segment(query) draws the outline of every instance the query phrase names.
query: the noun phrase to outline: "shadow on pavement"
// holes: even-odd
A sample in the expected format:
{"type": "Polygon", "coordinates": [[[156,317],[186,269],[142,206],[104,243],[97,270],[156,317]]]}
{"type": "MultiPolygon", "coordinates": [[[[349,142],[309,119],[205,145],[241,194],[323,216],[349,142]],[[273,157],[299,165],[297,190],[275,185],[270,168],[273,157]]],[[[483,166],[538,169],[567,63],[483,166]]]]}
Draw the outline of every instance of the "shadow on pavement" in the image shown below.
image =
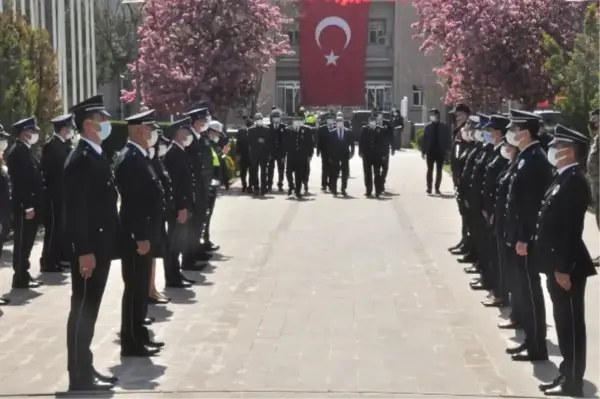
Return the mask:
{"type": "Polygon", "coordinates": [[[149,316],[154,318],[156,323],[158,323],[168,321],[173,314],[173,311],[169,310],[166,306],[152,306],[150,307],[149,308],[149,316]]]}
{"type": "Polygon", "coordinates": [[[119,377],[118,387],[124,390],[152,390],[159,386],[158,382],[154,381],[165,373],[166,367],[161,365],[155,364],[148,358],[121,358],[121,364],[109,368],[110,372],[119,377]]]}
{"type": "Polygon", "coordinates": [[[53,286],[63,285],[67,284],[68,280],[68,274],[64,273],[56,272],[42,272],[38,278],[44,285],[53,286]]]}
{"type": "Polygon", "coordinates": [[[86,393],[80,392],[58,391],[54,393],[56,398],[80,398],[84,396],[88,397],[99,398],[110,398],[114,397],[115,393],[114,391],[102,392],[93,392],[86,393]]]}
{"type": "MultiPolygon", "coordinates": [[[[171,298],[171,302],[175,304],[192,304],[198,301],[194,299],[197,294],[193,291],[188,289],[172,288],[166,288],[165,293],[171,298]]],[[[205,282],[202,282],[197,284],[200,285],[205,282]]]]}
{"type": "Polygon", "coordinates": [[[11,290],[6,297],[11,301],[6,306],[19,306],[24,305],[28,303],[34,299],[42,295],[40,292],[29,289],[11,289],[11,290]]]}
{"type": "Polygon", "coordinates": [[[598,387],[592,382],[588,380],[584,379],[583,385],[584,383],[583,389],[584,393],[584,397],[589,398],[598,398],[598,387]]]}
{"type": "MultiPolygon", "coordinates": [[[[223,255],[219,253],[213,253],[213,255],[211,259],[211,261],[225,262],[230,260],[234,258],[231,256],[223,255]]],[[[209,272],[212,272],[215,268],[214,266],[208,265],[207,268],[212,267],[211,271],[209,272]]]]}

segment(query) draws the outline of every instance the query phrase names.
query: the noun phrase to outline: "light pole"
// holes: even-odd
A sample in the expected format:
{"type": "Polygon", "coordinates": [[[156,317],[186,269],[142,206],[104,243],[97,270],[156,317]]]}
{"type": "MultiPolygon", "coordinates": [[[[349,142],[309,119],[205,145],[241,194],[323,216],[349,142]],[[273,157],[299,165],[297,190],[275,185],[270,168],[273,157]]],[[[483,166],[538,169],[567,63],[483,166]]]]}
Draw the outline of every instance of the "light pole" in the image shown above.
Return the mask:
{"type": "MultiPolygon", "coordinates": [[[[138,50],[136,56],[135,63],[135,67],[136,71],[135,76],[136,85],[135,83],[136,97],[137,106],[141,106],[141,89],[140,78],[141,76],[139,72],[139,49],[140,43],[138,37],[138,50]]],[[[130,13],[130,17],[133,17],[133,10],[132,5],[135,4],[139,5],[140,9],[144,6],[146,0],[122,0],[120,4],[127,5],[130,13]]]]}

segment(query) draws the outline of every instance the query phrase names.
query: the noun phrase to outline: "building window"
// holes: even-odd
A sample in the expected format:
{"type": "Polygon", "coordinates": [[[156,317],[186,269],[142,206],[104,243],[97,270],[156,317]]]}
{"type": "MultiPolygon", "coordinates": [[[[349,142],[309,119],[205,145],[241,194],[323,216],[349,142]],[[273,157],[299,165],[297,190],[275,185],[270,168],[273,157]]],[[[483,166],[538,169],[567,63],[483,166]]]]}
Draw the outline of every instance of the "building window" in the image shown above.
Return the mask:
{"type": "Polygon", "coordinates": [[[372,109],[376,107],[381,107],[386,110],[391,109],[393,103],[392,82],[386,81],[367,81],[365,84],[365,101],[366,109],[372,109]]]}
{"type": "Polygon", "coordinates": [[[297,46],[299,45],[300,33],[298,29],[297,28],[293,28],[289,30],[288,30],[287,34],[289,39],[289,42],[291,46],[297,46]]]}
{"type": "Polygon", "coordinates": [[[275,102],[286,115],[290,116],[294,115],[297,110],[300,106],[300,81],[277,81],[277,97],[275,102]]]}
{"type": "Polygon", "coordinates": [[[386,31],[385,20],[381,19],[369,20],[369,28],[368,32],[369,42],[370,45],[387,45],[387,36],[386,31]]]}
{"type": "Polygon", "coordinates": [[[423,105],[423,93],[421,89],[415,85],[413,85],[412,88],[412,106],[415,107],[422,107],[423,105]]]}

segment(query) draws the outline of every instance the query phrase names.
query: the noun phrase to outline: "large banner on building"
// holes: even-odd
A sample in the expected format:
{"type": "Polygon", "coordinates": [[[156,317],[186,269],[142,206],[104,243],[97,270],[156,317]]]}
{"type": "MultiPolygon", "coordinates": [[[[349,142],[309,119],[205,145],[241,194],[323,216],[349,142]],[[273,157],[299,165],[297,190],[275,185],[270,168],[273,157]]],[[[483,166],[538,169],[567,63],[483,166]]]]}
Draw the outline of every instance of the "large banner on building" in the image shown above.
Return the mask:
{"type": "Polygon", "coordinates": [[[366,51],[369,11],[369,2],[353,3],[342,5],[330,0],[301,0],[300,34],[301,100],[303,105],[312,106],[325,106],[329,104],[337,104],[348,106],[364,104],[366,51]]]}

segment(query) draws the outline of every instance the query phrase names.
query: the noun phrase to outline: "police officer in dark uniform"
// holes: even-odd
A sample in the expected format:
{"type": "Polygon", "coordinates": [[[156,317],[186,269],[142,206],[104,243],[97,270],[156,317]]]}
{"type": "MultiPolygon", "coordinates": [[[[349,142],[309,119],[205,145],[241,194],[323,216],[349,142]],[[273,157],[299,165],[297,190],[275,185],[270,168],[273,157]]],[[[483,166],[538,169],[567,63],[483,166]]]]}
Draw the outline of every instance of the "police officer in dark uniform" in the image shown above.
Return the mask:
{"type": "MultiPolygon", "coordinates": [[[[2,250],[7,237],[10,226],[11,210],[11,193],[10,178],[4,164],[4,153],[8,147],[8,140],[10,136],[4,129],[4,128],[0,123],[0,254],[2,250]]],[[[0,306],[10,303],[9,299],[0,297],[0,306]]]]}
{"type": "Polygon", "coordinates": [[[347,196],[347,183],[349,175],[349,160],[354,156],[355,148],[355,143],[350,130],[344,126],[344,121],[342,117],[337,117],[335,126],[330,135],[327,145],[331,162],[330,185],[330,190],[333,195],[337,196],[337,181],[341,171],[341,192],[343,196],[347,196]]]}
{"type": "Polygon", "coordinates": [[[148,110],[127,118],[129,134],[129,141],[116,157],[115,166],[115,177],[121,198],[120,217],[122,229],[122,273],[124,284],[124,290],[122,302],[121,333],[121,357],[147,357],[155,355],[164,344],[160,342],[152,342],[147,328],[144,323],[148,309],[149,286],[154,247],[160,245],[164,206],[164,191],[159,177],[152,165],[148,150],[158,141],[158,133],[154,130],[155,118],[155,110],[148,110]]]}
{"type": "Polygon", "coordinates": [[[375,188],[375,195],[379,198],[383,192],[384,187],[383,183],[382,170],[385,160],[389,153],[387,145],[388,141],[385,132],[381,126],[377,126],[377,122],[375,117],[371,117],[367,125],[363,126],[359,142],[359,155],[362,159],[364,175],[364,180],[366,191],[364,196],[372,197],[374,184],[375,188]]]}
{"type": "Polygon", "coordinates": [[[192,143],[185,148],[191,162],[194,179],[194,206],[192,212],[192,218],[189,222],[187,240],[187,248],[182,260],[182,270],[203,270],[207,265],[207,261],[213,256],[209,253],[209,248],[200,242],[207,220],[210,188],[213,172],[211,149],[206,133],[211,118],[207,108],[200,106],[203,104],[193,104],[186,115],[191,119],[193,138],[192,143]]]}
{"type": "Polygon", "coordinates": [[[384,130],[385,135],[387,139],[387,155],[384,161],[382,169],[382,176],[384,191],[388,173],[389,167],[389,158],[390,152],[393,157],[395,155],[394,136],[394,128],[392,123],[388,120],[383,118],[383,110],[380,106],[375,113],[376,117],[377,125],[384,130]]]}
{"type": "Polygon", "coordinates": [[[485,243],[488,253],[489,277],[491,281],[491,289],[494,296],[492,299],[482,302],[485,307],[503,307],[508,305],[508,289],[506,284],[506,280],[499,262],[504,243],[499,241],[495,229],[495,206],[498,178],[500,174],[508,166],[508,161],[501,153],[504,141],[503,140],[510,120],[500,115],[492,115],[485,126],[484,139],[493,146],[493,150],[492,154],[489,158],[484,172],[482,190],[482,215],[485,226],[485,243]]]}
{"type": "Polygon", "coordinates": [[[35,118],[31,117],[20,121],[13,125],[14,132],[16,139],[5,157],[12,186],[12,207],[14,223],[14,239],[13,266],[14,274],[12,284],[12,288],[36,288],[41,284],[33,279],[29,273],[30,265],[30,256],[41,219],[44,193],[43,180],[39,164],[32,154],[31,148],[39,139],[39,130],[35,118]]]}
{"type": "Polygon", "coordinates": [[[516,164],[516,169],[511,181],[507,202],[506,235],[507,244],[514,249],[513,257],[520,280],[520,289],[514,290],[517,294],[516,306],[522,308],[525,337],[525,342],[517,347],[507,349],[507,353],[512,355],[513,360],[522,361],[542,361],[548,359],[546,340],[546,323],[545,306],[539,272],[531,256],[537,216],[546,190],[552,180],[552,168],[541,145],[537,139],[541,118],[533,113],[524,111],[512,110],[507,140],[511,144],[518,147],[520,151],[516,164]]]}
{"type": "Polygon", "coordinates": [[[251,118],[246,118],[245,123],[245,127],[239,129],[236,138],[235,149],[239,164],[240,178],[242,186],[242,192],[247,192],[252,193],[253,186],[248,186],[248,181],[247,179],[250,166],[249,147],[248,136],[248,130],[253,124],[251,118]]]}
{"type": "Polygon", "coordinates": [[[41,159],[41,168],[45,185],[44,230],[44,242],[40,267],[42,272],[55,272],[62,271],[63,267],[70,265],[65,254],[65,244],[63,240],[62,214],[63,177],[65,161],[72,148],[71,140],[73,136],[73,118],[71,113],[53,118],[54,134],[43,147],[41,159]]]}
{"type": "Polygon", "coordinates": [[[63,212],[65,223],[65,237],[72,251],[71,274],[72,293],[67,328],[67,340],[69,383],[69,390],[82,391],[109,390],[117,380],[115,377],[101,375],[93,368],[93,356],[90,349],[93,338],[96,321],[109,273],[111,261],[119,257],[118,248],[119,219],[117,207],[117,194],[110,162],[103,154],[101,143],[112,133],[108,114],[105,109],[102,96],[98,95],[85,100],[72,108],[76,128],[81,133],[81,138],[66,160],[64,174],[64,183],[63,212]]]}
{"type": "Polygon", "coordinates": [[[210,151],[212,166],[212,172],[210,186],[208,206],[207,219],[203,230],[202,241],[206,247],[210,248],[211,251],[217,251],[220,247],[212,242],[210,239],[210,229],[211,221],[218,195],[218,190],[224,171],[222,165],[224,161],[223,157],[222,148],[219,144],[223,134],[223,125],[217,121],[213,120],[208,124],[207,135],[211,147],[210,151]]]}
{"type": "Polygon", "coordinates": [[[334,128],[335,122],[335,116],[332,111],[324,115],[325,123],[320,125],[317,129],[316,136],[316,155],[321,157],[321,191],[326,192],[329,186],[329,178],[331,165],[330,164],[330,159],[327,147],[329,140],[330,131],[334,128]]]}
{"type": "Polygon", "coordinates": [[[269,160],[268,168],[267,187],[269,191],[272,191],[275,168],[277,166],[278,179],[277,184],[279,192],[283,192],[283,184],[285,173],[285,158],[284,137],[287,133],[287,126],[281,122],[281,110],[276,108],[271,111],[270,118],[271,122],[268,127],[272,137],[271,141],[273,146],[271,156],[269,160]]]}
{"type": "Polygon", "coordinates": [[[305,124],[303,118],[295,117],[293,121],[292,129],[288,129],[285,138],[284,144],[287,157],[287,163],[286,167],[288,186],[288,196],[294,193],[297,199],[302,199],[302,185],[306,178],[307,164],[309,161],[309,155],[312,149],[313,143],[313,129],[305,124]]]}
{"type": "Polygon", "coordinates": [[[559,346],[563,359],[559,367],[560,376],[551,383],[539,386],[546,396],[560,396],[583,397],[583,379],[586,367],[586,329],[584,305],[587,278],[596,274],[592,259],[582,238],[585,217],[589,203],[591,194],[585,173],[580,164],[585,162],[589,138],[581,133],[557,124],[555,131],[555,138],[549,145],[548,159],[558,170],[552,183],[545,193],[538,219],[538,227],[534,252],[541,271],[547,275],[547,286],[553,305],[553,311],[559,346]]]}
{"type": "Polygon", "coordinates": [[[268,127],[263,125],[263,118],[261,114],[257,113],[254,119],[254,125],[248,129],[248,138],[250,161],[250,184],[255,195],[263,196],[267,193],[268,164],[273,146],[272,141],[272,136],[268,127]]]}
{"type": "Polygon", "coordinates": [[[172,139],[172,143],[165,156],[164,163],[166,169],[171,178],[171,187],[173,199],[173,212],[167,214],[168,236],[167,255],[169,259],[165,261],[165,281],[167,287],[178,288],[188,287],[195,282],[181,274],[179,256],[186,251],[185,239],[191,220],[193,205],[193,173],[188,154],[186,148],[190,146],[194,139],[192,128],[191,119],[188,117],[172,123],[167,130],[166,134],[172,139]]]}

